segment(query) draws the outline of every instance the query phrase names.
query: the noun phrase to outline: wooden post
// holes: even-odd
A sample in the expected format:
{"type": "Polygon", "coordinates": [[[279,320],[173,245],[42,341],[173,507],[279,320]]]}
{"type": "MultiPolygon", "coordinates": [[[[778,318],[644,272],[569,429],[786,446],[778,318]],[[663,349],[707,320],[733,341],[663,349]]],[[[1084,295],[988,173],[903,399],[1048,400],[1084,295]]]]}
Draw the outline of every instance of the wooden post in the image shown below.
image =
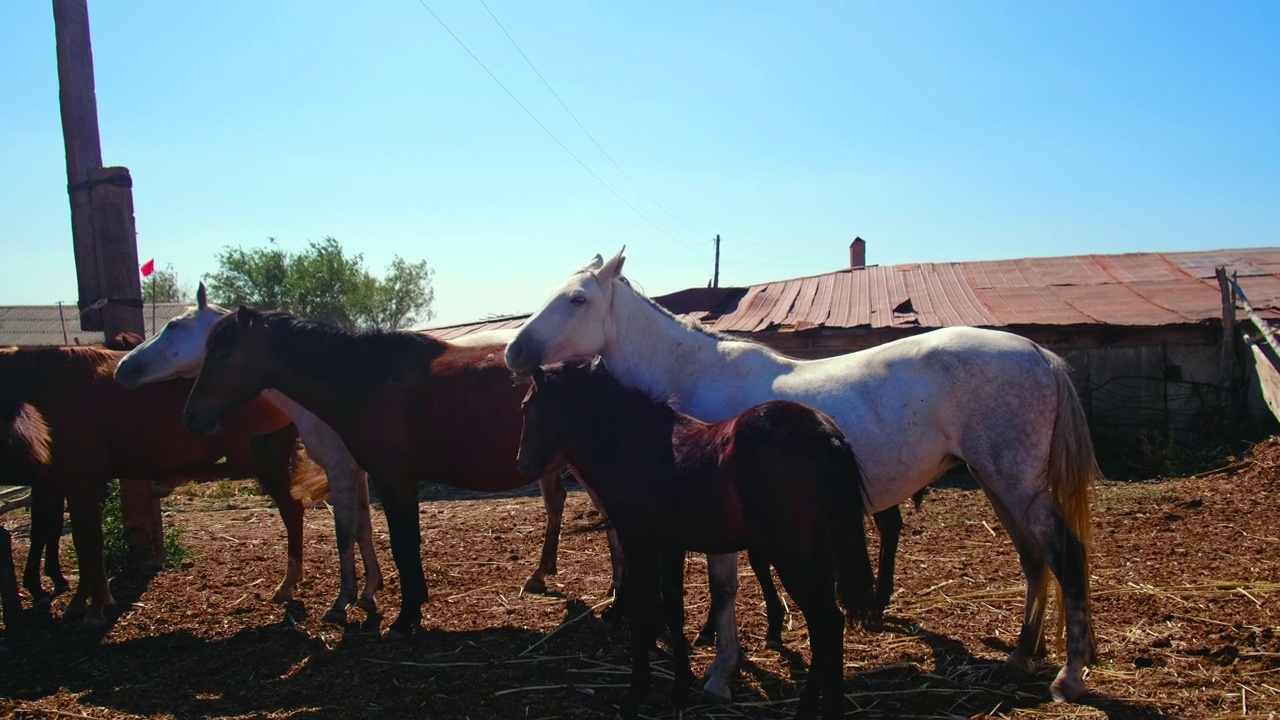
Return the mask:
{"type": "Polygon", "coordinates": [[[1237,334],[1235,310],[1235,294],[1224,267],[1216,267],[1215,273],[1219,283],[1222,307],[1222,341],[1220,351],[1220,386],[1224,395],[1224,406],[1229,404],[1236,395],[1236,346],[1237,334]]]}
{"type": "Polygon", "coordinates": [[[721,240],[719,234],[717,234],[714,241],[715,243],[715,249],[714,270],[712,286],[714,289],[719,287],[720,250],[721,240]]]}
{"type": "Polygon", "coordinates": [[[102,165],[88,14],[86,0],[53,0],[60,104],[64,138],[74,251],[77,274],[81,330],[103,330],[101,312],[90,306],[105,297],[100,286],[100,262],[94,240],[92,211],[90,199],[90,173],[102,165]]]}
{"type": "MultiPolygon", "coordinates": [[[[102,167],[88,12],[86,0],[53,0],[59,85],[59,97],[65,146],[73,244],[77,275],[81,330],[102,330],[107,338],[125,330],[145,334],[134,226],[131,180],[127,169],[102,167]]],[[[121,489],[122,509],[126,535],[136,556],[155,558],[163,551],[163,533],[159,502],[151,496],[149,483],[123,482],[121,489]]]]}

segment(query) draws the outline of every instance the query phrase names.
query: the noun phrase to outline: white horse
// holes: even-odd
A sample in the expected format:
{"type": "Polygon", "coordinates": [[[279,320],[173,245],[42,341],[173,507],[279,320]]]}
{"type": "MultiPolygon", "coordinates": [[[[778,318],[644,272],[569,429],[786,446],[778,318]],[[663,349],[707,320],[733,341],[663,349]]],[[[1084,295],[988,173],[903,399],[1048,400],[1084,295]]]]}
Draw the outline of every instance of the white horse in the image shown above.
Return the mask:
{"type": "MultiPolygon", "coordinates": [[[[604,263],[600,256],[570,277],[526,323],[506,349],[506,364],[517,373],[569,358],[601,355],[620,382],[669,398],[682,411],[708,422],[720,421],[768,400],[789,399],[812,405],[833,417],[847,436],[862,467],[870,512],[891,509],[959,463],[968,463],[1014,543],[1028,583],[1021,635],[1007,662],[1029,673],[1042,649],[1048,566],[1060,584],[1067,628],[1067,661],[1050,687],[1055,700],[1074,700],[1085,692],[1081,672],[1095,657],[1088,584],[1089,486],[1100,476],[1082,409],[1062,358],[1014,334],[973,328],[941,329],[850,354],[818,360],[794,360],[763,346],[705,330],[697,322],[672,315],[636,291],[622,275],[623,252],[604,263]]],[[[733,602],[737,588],[737,556],[709,556],[713,606],[717,619],[717,657],[708,669],[705,693],[727,701],[727,678],[737,666],[738,650],[733,602]]]]}
{"type": "MultiPolygon", "coordinates": [[[[367,474],[360,468],[337,433],[316,416],[278,390],[267,389],[261,395],[291,418],[310,457],[326,471],[335,521],[341,579],[338,597],[322,619],[329,623],[345,623],[348,605],[355,604],[367,612],[376,612],[376,592],[384,585],[373,542],[367,474]],[[358,599],[354,549],[358,545],[365,570],[365,585],[358,599]]],[[[166,324],[162,331],[131,351],[117,366],[114,378],[127,389],[180,377],[196,377],[205,357],[205,342],[214,324],[230,312],[209,302],[203,282],[197,290],[197,305],[166,324]]],[[[547,527],[540,564],[524,587],[529,592],[546,592],[546,576],[556,572],[556,555],[566,493],[560,477],[552,475],[539,480],[547,512],[547,527]]],[[[514,335],[514,330],[496,330],[467,336],[454,343],[472,346],[506,344],[514,335]]],[[[302,577],[302,569],[291,564],[272,601],[281,603],[292,599],[292,591],[302,577]]]]}

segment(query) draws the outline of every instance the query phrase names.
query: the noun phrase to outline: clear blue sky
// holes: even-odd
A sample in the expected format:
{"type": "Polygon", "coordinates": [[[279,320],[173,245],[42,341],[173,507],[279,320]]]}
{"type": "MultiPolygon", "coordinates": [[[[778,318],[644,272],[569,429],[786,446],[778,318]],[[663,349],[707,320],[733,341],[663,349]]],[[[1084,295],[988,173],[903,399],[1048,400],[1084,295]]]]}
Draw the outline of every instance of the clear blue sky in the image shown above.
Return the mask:
{"type": "MultiPolygon", "coordinates": [[[[653,295],[708,283],[714,233],[723,235],[721,284],[738,285],[829,271],[848,264],[847,244],[856,234],[868,239],[868,261],[878,264],[1280,245],[1280,4],[1272,2],[675,2],[485,2],[584,126],[660,209],[602,156],[522,59],[480,0],[427,0],[431,9],[569,149],[653,224],[626,206],[548,136],[415,0],[179,3],[166,1],[91,2],[90,13],[104,161],[133,171],[140,258],[171,266],[192,286],[224,246],[258,246],[274,235],[289,250],[331,234],[380,272],[395,254],[435,267],[437,324],[532,310],[578,265],[627,244],[629,274],[653,295]]],[[[50,3],[4,2],[0,20],[0,305],[74,301],[75,289],[50,3]]]]}

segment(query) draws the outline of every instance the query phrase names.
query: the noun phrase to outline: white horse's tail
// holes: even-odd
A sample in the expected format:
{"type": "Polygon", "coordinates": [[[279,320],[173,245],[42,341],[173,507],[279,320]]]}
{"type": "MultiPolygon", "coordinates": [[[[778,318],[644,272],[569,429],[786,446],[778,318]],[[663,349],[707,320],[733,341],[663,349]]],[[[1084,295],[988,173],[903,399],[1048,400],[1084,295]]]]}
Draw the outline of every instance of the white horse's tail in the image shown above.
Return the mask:
{"type": "MultiPolygon", "coordinates": [[[[1048,461],[1048,482],[1055,505],[1069,527],[1085,548],[1083,574],[1085,588],[1086,608],[1090,597],[1089,584],[1089,553],[1091,542],[1090,496],[1092,486],[1102,479],[1084,411],[1069,374],[1069,365],[1061,357],[1037,346],[1042,356],[1051,367],[1057,390],[1057,410],[1048,461]]],[[[1046,575],[1042,584],[1037,603],[1041,605],[1039,615],[1043,617],[1043,603],[1047,600],[1045,590],[1046,575]]],[[[1057,589],[1058,605],[1062,609],[1062,592],[1060,584],[1057,589]]],[[[1096,647],[1090,625],[1090,645],[1096,647]]],[[[1062,630],[1061,613],[1059,613],[1059,636],[1062,630]]]]}

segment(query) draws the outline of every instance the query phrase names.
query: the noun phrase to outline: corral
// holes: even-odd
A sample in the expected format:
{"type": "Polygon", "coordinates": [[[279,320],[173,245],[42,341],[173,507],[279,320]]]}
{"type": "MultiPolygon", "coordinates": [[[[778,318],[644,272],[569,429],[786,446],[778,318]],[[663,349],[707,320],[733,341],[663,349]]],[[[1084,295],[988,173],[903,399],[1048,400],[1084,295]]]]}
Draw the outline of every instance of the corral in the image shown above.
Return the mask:
{"type": "MultiPolygon", "coordinates": [[[[337,585],[331,517],[323,508],[307,512],[306,580],[297,603],[281,609],[266,602],[284,559],[280,521],[260,498],[239,493],[182,492],[166,502],[171,521],[182,525],[195,558],[192,566],[145,577],[116,578],[119,615],[103,638],[78,633],[73,625],[36,615],[14,647],[15,658],[3,666],[2,713],[17,717],[285,717],[577,718],[606,716],[624,693],[627,676],[625,630],[609,630],[597,620],[609,579],[608,551],[584,493],[571,493],[558,575],[549,596],[522,595],[518,589],[537,558],[542,522],[540,501],[531,494],[469,495],[424,488],[423,550],[432,596],[425,608],[427,632],[404,643],[387,643],[368,628],[325,626],[318,619],[337,585]]],[[[900,556],[900,584],[885,631],[847,631],[845,681],[849,711],[865,717],[1269,717],[1280,711],[1280,650],[1274,490],[1280,479],[1280,442],[1270,440],[1222,472],[1182,479],[1104,484],[1094,496],[1093,604],[1101,658],[1087,678],[1090,694],[1080,705],[1051,704],[1046,686],[1062,657],[1056,645],[1040,675],[1027,681],[1008,675],[1001,664],[1016,633],[1024,586],[1014,554],[982,493],[961,483],[937,488],[908,520],[900,556]]],[[[764,624],[759,592],[744,563],[739,609],[746,659],[731,706],[694,706],[684,718],[787,717],[809,657],[802,620],[792,614],[783,653],[762,648],[764,624]]],[[[701,621],[707,603],[703,560],[692,556],[688,571],[688,633],[701,621]]],[[[672,717],[661,679],[645,714],[672,717]]],[[[374,515],[384,567],[392,570],[381,512],[374,515]]],[[[379,601],[394,610],[397,581],[393,571],[379,601]]],[[[19,553],[25,551],[24,518],[10,515],[19,553]]],[[[709,649],[695,656],[695,670],[710,662],[709,649]]],[[[67,601],[55,601],[55,619],[67,601]]]]}

